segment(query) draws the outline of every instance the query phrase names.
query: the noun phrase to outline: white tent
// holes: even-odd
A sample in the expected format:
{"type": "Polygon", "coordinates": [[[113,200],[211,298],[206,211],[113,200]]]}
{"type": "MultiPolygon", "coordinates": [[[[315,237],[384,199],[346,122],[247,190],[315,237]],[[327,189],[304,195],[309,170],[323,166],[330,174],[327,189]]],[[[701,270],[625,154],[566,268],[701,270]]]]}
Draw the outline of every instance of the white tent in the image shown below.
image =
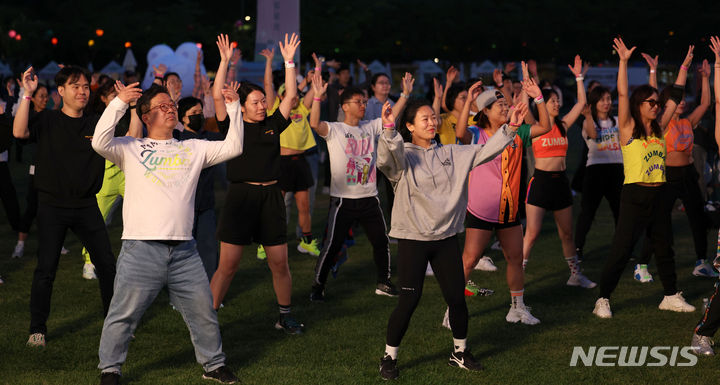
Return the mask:
{"type": "Polygon", "coordinates": [[[136,68],[138,64],[131,49],[132,48],[127,48],[125,56],[123,60],[122,65],[126,70],[131,71],[135,71],[136,68]]]}
{"type": "Polygon", "coordinates": [[[482,75],[492,74],[494,70],[499,67],[497,65],[488,60],[486,60],[480,64],[474,63],[471,66],[470,73],[470,77],[482,77],[482,75]]]}
{"type": "Polygon", "coordinates": [[[438,76],[441,78],[443,71],[434,61],[430,60],[426,60],[424,61],[417,61],[413,63],[417,68],[415,76],[417,80],[417,85],[421,89],[426,90],[432,87],[432,79],[434,76],[438,76]]]}
{"type": "Polygon", "coordinates": [[[101,73],[108,75],[115,79],[119,79],[121,74],[123,74],[125,70],[125,68],[113,60],[100,70],[101,73]]]}
{"type": "Polygon", "coordinates": [[[371,74],[384,73],[390,76],[391,72],[390,64],[383,64],[377,60],[374,60],[373,62],[368,65],[369,71],[370,69],[371,74]]]}
{"type": "Polygon", "coordinates": [[[59,66],[55,61],[51,61],[44,67],[37,72],[37,75],[40,80],[48,81],[54,79],[55,75],[59,72],[61,68],[59,66]]]}

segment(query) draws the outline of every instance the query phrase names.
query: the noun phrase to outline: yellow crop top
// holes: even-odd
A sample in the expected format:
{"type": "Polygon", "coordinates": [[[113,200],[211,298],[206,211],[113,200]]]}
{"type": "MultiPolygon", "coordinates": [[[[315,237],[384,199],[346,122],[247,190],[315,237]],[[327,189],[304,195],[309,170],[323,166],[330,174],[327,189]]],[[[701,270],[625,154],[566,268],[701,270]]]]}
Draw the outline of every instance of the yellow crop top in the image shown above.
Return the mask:
{"type": "Polygon", "coordinates": [[[657,183],[666,182],[665,168],[666,150],[666,146],[664,138],[658,138],[654,136],[650,136],[645,139],[631,139],[627,145],[621,146],[625,177],[624,184],[641,183],[657,183]]]}
{"type": "MultiPolygon", "coordinates": [[[[303,99],[300,99],[298,105],[295,109],[291,110],[289,118],[292,122],[288,128],[280,134],[280,145],[281,147],[304,151],[316,146],[316,142],[312,133],[308,118],[310,112],[303,103],[303,99]]],[[[266,116],[271,116],[279,106],[280,100],[276,97],[274,104],[268,111],[266,116]]]]}

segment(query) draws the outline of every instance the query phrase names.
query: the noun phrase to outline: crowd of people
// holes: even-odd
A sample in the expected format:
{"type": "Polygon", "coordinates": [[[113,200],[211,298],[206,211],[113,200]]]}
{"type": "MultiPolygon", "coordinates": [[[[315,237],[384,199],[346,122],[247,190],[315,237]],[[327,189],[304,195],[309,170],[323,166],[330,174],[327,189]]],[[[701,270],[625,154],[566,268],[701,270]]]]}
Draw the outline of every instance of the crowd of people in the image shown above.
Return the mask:
{"type": "MultiPolygon", "coordinates": [[[[696,311],[677,288],[671,213],[679,197],[690,221],[696,255],[694,276],[718,277],[719,259],[708,263],[704,170],[693,150],[696,129],[711,105],[710,63],[699,64],[700,92],[698,105],[691,110],[684,91],[695,48],[690,46],[673,83],[660,91],[657,80],[658,57],[642,54],[649,66],[649,84],[629,90],[627,68],[635,48],[615,38],[613,47],[619,58],[616,93],[592,81],[585,89],[587,68],[578,54],[569,68],[576,81],[576,102],[561,114],[562,94],[552,83],[542,87],[535,64],[522,62],[515,80],[512,64],[494,72],[490,85],[477,78],[462,83],[456,68],[449,67],[444,83],[436,77],[426,98],[413,95],[414,77],[408,72],[402,77],[400,96],[394,98],[390,74],[366,72],[367,83],[354,85],[348,66],[329,66],[313,54],[314,67],[304,77],[297,74],[294,59],[301,39],[293,33],[278,43],[284,69],[273,72],[274,48],[259,52],[266,60],[263,85],[235,81],[239,53],[224,34],[217,37],[221,61],[212,81],[200,75],[200,52],[192,96],[181,95],[183,79],[163,65],[155,67],[155,83],[143,91],[133,73],[120,82],[73,65],[63,66],[55,78],[56,90],[39,82],[32,66],[4,86],[5,108],[0,120],[0,193],[10,226],[19,238],[11,256],[21,259],[33,220],[37,219],[37,262],[32,281],[28,346],[44,348],[54,280],[67,231],[71,230],[84,246],[83,278],[98,280],[105,318],[99,345],[101,384],[118,384],[136,326],[161,289],[167,287],[173,307],[184,316],[204,378],[234,384],[238,378],[226,365],[217,315],[238,268],[244,248],[257,243],[257,257],[268,262],[278,308],[276,329],[302,335],[305,326],[291,313],[293,280],[288,262],[288,217],[293,201],[297,208],[297,251],[318,257],[309,293],[311,302],[325,302],[328,273],[336,274],[356,236],[352,227],[359,222],[371,246],[377,273],[376,295],[397,297],[397,304],[388,321],[384,352],[378,368],[383,379],[398,378],[398,349],[420,299],[426,274],[435,276],[447,305],[442,324],[452,331],[453,345],[448,365],[475,371],[483,368],[467,346],[469,316],[465,298],[493,293],[469,280],[473,270],[498,271],[492,260],[483,255],[495,235],[505,258],[510,305],[506,322],[535,325],[541,322],[524,302],[525,273],[546,212],[552,211],[570,276],[565,285],[600,290],[593,312],[599,318],[612,318],[610,299],[639,240],[644,242],[632,275],[639,283],[653,281],[647,267],[653,254],[664,295],[658,309],[679,312],[696,311]],[[616,226],[611,249],[597,284],[584,274],[581,265],[586,239],[603,196],[609,203],[616,226]],[[21,213],[8,166],[11,136],[17,144],[37,143],[29,180],[26,213],[21,213]],[[330,198],[324,235],[312,234],[313,211],[322,157],[330,198]],[[567,175],[568,130],[581,129],[584,157],[572,184],[567,175]],[[106,226],[121,203],[123,224],[122,246],[116,260],[106,226]],[[219,179],[228,185],[222,209],[215,213],[215,183],[219,179]],[[581,193],[580,214],[573,230],[573,188],[581,193]],[[390,243],[397,243],[397,255],[391,254],[390,243]],[[458,233],[466,232],[461,249],[458,233]],[[535,164],[529,179],[528,162],[535,164]]],[[[690,340],[696,354],[714,355],[711,338],[720,326],[719,284],[690,340]]],[[[714,54],[715,140],[720,143],[720,39],[712,36],[710,48],[714,54]]]]}

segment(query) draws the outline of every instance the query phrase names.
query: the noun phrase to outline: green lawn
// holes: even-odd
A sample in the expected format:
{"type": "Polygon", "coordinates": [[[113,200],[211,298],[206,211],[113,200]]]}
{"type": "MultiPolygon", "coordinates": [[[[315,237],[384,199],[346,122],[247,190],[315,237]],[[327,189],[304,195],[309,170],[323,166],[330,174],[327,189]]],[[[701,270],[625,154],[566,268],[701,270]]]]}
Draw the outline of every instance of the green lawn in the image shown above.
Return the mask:
{"type": "MultiPolygon", "coordinates": [[[[629,266],[612,299],[613,320],[600,320],[591,313],[598,291],[564,286],[568,273],[554,225],[549,215],[527,271],[525,300],[542,323],[536,326],[507,323],[504,319],[510,303],[504,276],[505,264],[499,252],[490,252],[500,271],[493,273],[473,272],[472,280],[497,292],[493,296],[467,299],[470,313],[469,345],[487,369],[481,373],[470,373],[447,366],[452,334],[440,326],[445,306],[434,278],[427,279],[423,297],[400,350],[400,384],[488,383],[592,383],[699,383],[715,377],[720,365],[717,359],[702,357],[696,367],[569,367],[572,346],[687,346],[701,311],[682,315],[656,309],[663,296],[660,283],[640,284],[632,280],[629,266]]],[[[381,383],[377,368],[383,350],[386,324],[397,300],[374,295],[374,271],[370,246],[361,233],[337,279],[330,278],[325,304],[311,304],[308,299],[315,259],[297,253],[295,240],[290,243],[290,263],[295,282],[293,312],[307,327],[303,336],[288,336],[272,328],[278,314],[268,267],[254,257],[254,248],[247,251],[219,316],[228,363],[245,384],[358,384],[381,383]]],[[[71,253],[61,259],[52,302],[46,350],[27,349],[30,286],[37,244],[32,234],[23,259],[9,259],[16,238],[3,217],[0,223],[0,272],[7,282],[0,287],[0,384],[98,384],[97,352],[102,324],[101,304],[97,282],[81,279],[81,246],[72,234],[65,242],[71,253]]],[[[188,333],[180,315],[170,307],[164,291],[145,315],[130,348],[122,383],[149,384],[202,384],[202,370],[195,360],[188,333]]],[[[714,280],[691,277],[694,255],[686,217],[680,212],[673,213],[679,285],[688,301],[698,307],[710,293],[714,280]]],[[[585,273],[597,282],[614,231],[609,210],[604,202],[586,245],[585,273]]],[[[319,195],[313,222],[315,233],[320,235],[326,219],[327,196],[319,195]]],[[[109,230],[115,253],[119,253],[121,228],[119,215],[109,230]]],[[[11,164],[21,195],[25,189],[24,165],[11,164]]],[[[708,232],[709,245],[714,245],[717,228],[708,232]]]]}

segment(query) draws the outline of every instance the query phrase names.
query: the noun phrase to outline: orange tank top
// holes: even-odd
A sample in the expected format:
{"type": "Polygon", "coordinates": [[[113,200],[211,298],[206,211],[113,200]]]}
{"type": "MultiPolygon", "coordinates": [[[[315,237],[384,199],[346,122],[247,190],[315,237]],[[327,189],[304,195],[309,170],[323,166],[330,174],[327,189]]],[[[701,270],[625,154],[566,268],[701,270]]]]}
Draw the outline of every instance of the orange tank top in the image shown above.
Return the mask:
{"type": "Polygon", "coordinates": [[[552,130],[532,141],[532,147],[535,158],[564,157],[567,153],[568,145],[567,136],[562,136],[558,127],[554,124],[552,130]]]}
{"type": "Polygon", "coordinates": [[[690,121],[688,119],[670,120],[664,139],[665,138],[667,148],[667,152],[691,152],[693,147],[694,135],[690,121]]]}

